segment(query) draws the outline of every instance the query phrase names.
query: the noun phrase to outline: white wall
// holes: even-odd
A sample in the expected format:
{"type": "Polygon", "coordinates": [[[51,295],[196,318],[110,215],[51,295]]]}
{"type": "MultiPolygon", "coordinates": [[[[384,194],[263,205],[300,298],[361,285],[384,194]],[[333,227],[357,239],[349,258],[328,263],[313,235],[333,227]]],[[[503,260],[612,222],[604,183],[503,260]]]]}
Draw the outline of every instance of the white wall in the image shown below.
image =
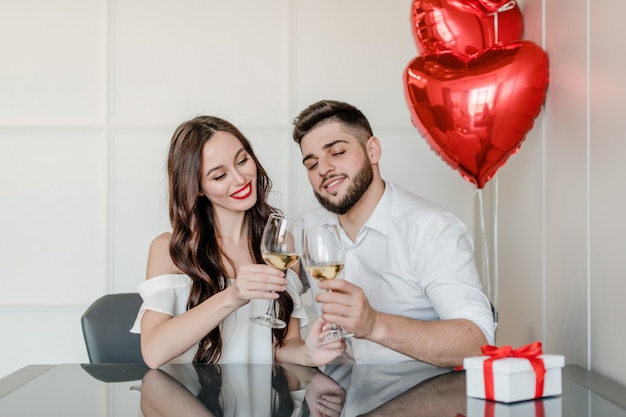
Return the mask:
{"type": "MultiPolygon", "coordinates": [[[[473,228],[477,217],[475,188],[444,164],[430,149],[411,124],[403,93],[402,72],[417,52],[409,24],[410,0],[379,1],[375,0],[233,0],[125,1],[105,0],[17,1],[0,0],[0,254],[0,376],[31,363],[87,362],[79,316],[92,301],[104,293],[132,291],[143,280],[149,240],[168,228],[164,166],[167,144],[176,125],[198,114],[211,114],[230,119],[249,136],[274,182],[277,200],[285,210],[298,213],[315,205],[295,146],[290,138],[292,117],[318,98],[349,100],[365,112],[383,143],[383,175],[451,209],[473,228]]],[[[617,351],[625,336],[618,335],[619,295],[624,293],[619,252],[624,246],[623,194],[616,162],[626,148],[620,141],[619,106],[626,84],[618,78],[615,50],[619,52],[618,17],[626,8],[619,2],[579,0],[524,0],[523,5],[526,38],[544,46],[550,57],[551,78],[546,107],[523,145],[485,189],[491,214],[497,206],[500,293],[498,343],[521,345],[540,339],[551,353],[565,353],[567,362],[588,366],[625,383],[625,358],[617,351]]]]}

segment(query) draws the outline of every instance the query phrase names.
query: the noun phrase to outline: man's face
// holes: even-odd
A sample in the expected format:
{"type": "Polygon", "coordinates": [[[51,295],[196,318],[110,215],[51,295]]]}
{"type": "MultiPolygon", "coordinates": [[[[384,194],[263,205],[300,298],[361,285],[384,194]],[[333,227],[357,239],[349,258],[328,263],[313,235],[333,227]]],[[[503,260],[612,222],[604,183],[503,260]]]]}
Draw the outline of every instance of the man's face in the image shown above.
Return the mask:
{"type": "Polygon", "coordinates": [[[300,144],[303,157],[303,163],[307,171],[310,184],[317,199],[324,208],[337,214],[345,214],[356,204],[367,190],[373,179],[373,172],[371,164],[365,152],[364,146],[353,136],[342,129],[339,123],[333,122],[319,126],[305,135],[300,144]]]}

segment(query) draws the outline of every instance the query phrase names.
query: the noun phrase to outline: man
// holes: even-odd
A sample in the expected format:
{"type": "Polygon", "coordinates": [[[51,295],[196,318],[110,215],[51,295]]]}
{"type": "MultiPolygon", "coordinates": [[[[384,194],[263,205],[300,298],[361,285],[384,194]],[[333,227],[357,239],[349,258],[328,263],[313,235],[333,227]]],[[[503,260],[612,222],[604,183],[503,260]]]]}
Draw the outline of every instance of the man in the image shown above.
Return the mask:
{"type": "Polygon", "coordinates": [[[452,214],[394,184],[383,180],[379,171],[379,163],[382,153],[380,140],[374,135],[367,119],[358,109],[347,103],[326,100],[315,103],[301,112],[294,122],[293,138],[299,144],[312,189],[322,207],[304,215],[306,226],[337,223],[346,253],[344,279],[318,281],[308,278],[315,299],[317,312],[328,322],[332,322],[355,334],[348,342],[354,360],[358,363],[399,363],[416,360],[442,367],[453,367],[462,364],[463,357],[481,355],[481,346],[494,342],[495,326],[489,300],[483,293],[473,257],[473,241],[465,225],[452,214]]]}

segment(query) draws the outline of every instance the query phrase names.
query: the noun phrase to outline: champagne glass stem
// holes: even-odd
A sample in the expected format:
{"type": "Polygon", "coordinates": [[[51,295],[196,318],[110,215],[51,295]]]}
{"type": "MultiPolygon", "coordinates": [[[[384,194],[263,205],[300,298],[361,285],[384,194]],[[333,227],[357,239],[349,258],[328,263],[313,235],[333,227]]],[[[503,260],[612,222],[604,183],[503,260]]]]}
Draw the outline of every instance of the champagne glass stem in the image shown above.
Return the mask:
{"type": "Polygon", "coordinates": [[[266,316],[276,317],[275,310],[275,299],[271,299],[269,303],[268,310],[267,308],[266,316]]]}
{"type": "MultiPolygon", "coordinates": [[[[334,323],[330,323],[330,328],[326,334],[319,339],[320,342],[329,342],[337,340],[349,338],[355,335],[354,333],[346,331],[346,330],[339,326],[334,323]]],[[[325,290],[329,293],[332,293],[332,290],[325,290]]]]}
{"type": "MultiPolygon", "coordinates": [[[[338,332],[339,330],[338,326],[334,323],[331,323],[330,332],[338,332]]],[[[327,293],[332,293],[332,289],[330,289],[325,291],[329,292],[327,293]]]]}

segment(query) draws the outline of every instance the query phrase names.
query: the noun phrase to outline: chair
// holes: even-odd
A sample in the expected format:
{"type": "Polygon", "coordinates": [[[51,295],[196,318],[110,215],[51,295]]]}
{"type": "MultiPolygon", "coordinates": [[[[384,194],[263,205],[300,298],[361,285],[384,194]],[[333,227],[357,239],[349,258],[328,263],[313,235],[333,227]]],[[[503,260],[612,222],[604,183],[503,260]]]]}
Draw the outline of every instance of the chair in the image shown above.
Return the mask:
{"type": "Polygon", "coordinates": [[[138,334],[129,333],[143,300],[138,293],[118,293],[105,295],[94,301],[82,315],[81,322],[84,338],[90,363],[135,363],[144,364],[140,348],[140,338],[138,334]]]}

